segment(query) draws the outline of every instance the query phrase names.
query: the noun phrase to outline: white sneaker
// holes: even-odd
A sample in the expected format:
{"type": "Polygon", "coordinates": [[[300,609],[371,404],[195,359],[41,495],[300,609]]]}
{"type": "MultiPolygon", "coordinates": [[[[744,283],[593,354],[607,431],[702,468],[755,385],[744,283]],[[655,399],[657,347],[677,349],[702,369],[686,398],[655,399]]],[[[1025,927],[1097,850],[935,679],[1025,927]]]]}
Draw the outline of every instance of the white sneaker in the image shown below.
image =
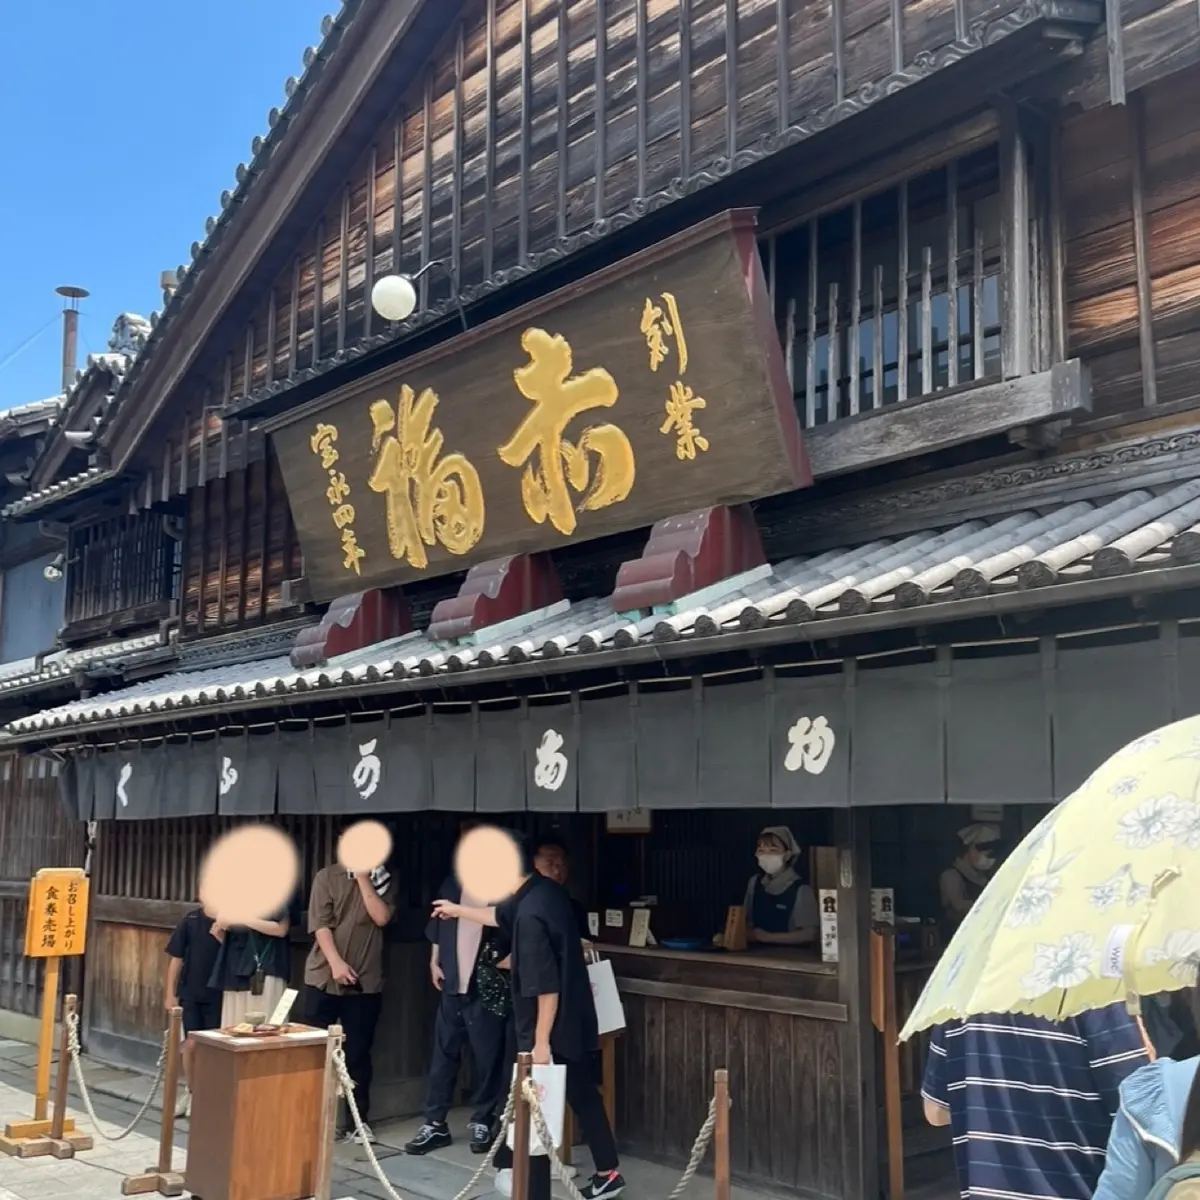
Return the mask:
{"type": "Polygon", "coordinates": [[[512,1169],[498,1169],[494,1182],[495,1191],[505,1198],[512,1198],[513,1190],[512,1169]]]}
{"type": "Polygon", "coordinates": [[[174,1114],[177,1119],[184,1119],[190,1117],[191,1097],[190,1092],[185,1092],[179,1097],[174,1114]]]}
{"type": "Polygon", "coordinates": [[[362,1145],[368,1143],[374,1145],[377,1141],[376,1136],[368,1125],[364,1124],[361,1128],[361,1131],[356,1129],[352,1134],[349,1140],[355,1144],[362,1145]]]}

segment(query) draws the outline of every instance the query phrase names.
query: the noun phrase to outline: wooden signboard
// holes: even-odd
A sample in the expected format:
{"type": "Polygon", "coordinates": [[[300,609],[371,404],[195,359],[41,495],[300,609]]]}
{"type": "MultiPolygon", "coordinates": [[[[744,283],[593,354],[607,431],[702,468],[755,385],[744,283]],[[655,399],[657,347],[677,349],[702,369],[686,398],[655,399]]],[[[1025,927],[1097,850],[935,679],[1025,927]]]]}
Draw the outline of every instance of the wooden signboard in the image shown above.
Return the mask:
{"type": "Polygon", "coordinates": [[[473,563],[607,535],[715,504],[734,504],[808,485],[811,479],[756,244],[754,212],[737,210],[709,220],[654,247],[432,349],[263,423],[273,435],[305,559],[308,582],[314,600],[466,569],[473,563]]]}
{"type": "Polygon", "coordinates": [[[81,955],[85,952],[89,891],[89,880],[80,869],[48,869],[39,871],[31,881],[25,935],[25,956],[33,958],[46,958],[81,955]]]}

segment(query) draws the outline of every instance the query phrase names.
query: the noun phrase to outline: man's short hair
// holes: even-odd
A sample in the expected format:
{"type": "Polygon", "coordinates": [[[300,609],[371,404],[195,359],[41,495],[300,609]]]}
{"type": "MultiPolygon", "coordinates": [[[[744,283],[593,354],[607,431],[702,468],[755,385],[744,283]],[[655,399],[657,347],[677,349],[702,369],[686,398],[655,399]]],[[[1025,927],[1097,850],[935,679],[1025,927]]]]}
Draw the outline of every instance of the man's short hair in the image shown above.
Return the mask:
{"type": "Polygon", "coordinates": [[[565,858],[569,858],[569,850],[565,841],[560,834],[553,832],[540,835],[533,835],[528,839],[534,857],[545,849],[557,849],[565,858]]]}

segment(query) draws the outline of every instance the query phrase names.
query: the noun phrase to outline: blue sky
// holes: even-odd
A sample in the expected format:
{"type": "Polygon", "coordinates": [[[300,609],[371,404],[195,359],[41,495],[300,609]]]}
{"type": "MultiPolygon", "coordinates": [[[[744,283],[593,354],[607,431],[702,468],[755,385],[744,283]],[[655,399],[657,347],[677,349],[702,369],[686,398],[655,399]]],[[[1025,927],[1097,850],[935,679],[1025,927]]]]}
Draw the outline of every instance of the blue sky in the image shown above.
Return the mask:
{"type": "Polygon", "coordinates": [[[190,261],[190,244],[203,236],[204,218],[218,211],[220,192],[233,186],[236,163],[249,159],[251,138],[266,131],[268,110],[283,103],[286,76],[301,73],[303,48],[319,43],[321,16],[337,9],[338,0],[55,0],[49,3],[12,5],[4,15],[5,69],[0,74],[0,132],[4,161],[0,218],[0,410],[56,393],[61,359],[58,284],[88,288],[81,321],[80,356],[104,350],[113,320],[120,311],[148,312],[162,306],[159,272],[190,261]],[[14,357],[14,351],[39,330],[38,336],[14,357]]]}

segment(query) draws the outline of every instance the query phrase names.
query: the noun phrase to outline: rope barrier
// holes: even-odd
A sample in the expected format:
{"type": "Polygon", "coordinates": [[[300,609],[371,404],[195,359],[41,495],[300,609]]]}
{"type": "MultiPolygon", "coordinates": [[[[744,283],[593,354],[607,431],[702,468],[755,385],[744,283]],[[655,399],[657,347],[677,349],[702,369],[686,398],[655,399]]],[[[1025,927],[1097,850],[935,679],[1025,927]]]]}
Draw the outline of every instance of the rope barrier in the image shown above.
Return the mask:
{"type": "MultiPolygon", "coordinates": [[[[347,1068],[344,1052],[340,1047],[334,1052],[334,1061],[338,1076],[339,1092],[346,1101],[353,1121],[376,1177],[390,1200],[406,1200],[403,1196],[395,1190],[383,1171],[370,1141],[364,1134],[364,1125],[354,1095],[354,1085],[347,1068]]],[[[465,1200],[482,1179],[486,1172],[493,1167],[495,1158],[512,1121],[515,1110],[517,1089],[515,1081],[500,1120],[500,1131],[480,1165],[453,1200],[465,1200]]]]}
{"type": "MultiPolygon", "coordinates": [[[[531,1079],[525,1079],[522,1094],[530,1109],[531,1120],[543,1147],[547,1148],[552,1173],[564,1187],[570,1200],[586,1200],[573,1181],[571,1168],[561,1161],[542,1109],[536,1087],[531,1079]]],[[[364,1126],[354,1096],[354,1086],[346,1065],[344,1053],[339,1047],[334,1056],[340,1093],[346,1101],[353,1121],[376,1177],[390,1200],[406,1200],[394,1188],[382,1170],[372,1144],[364,1134],[364,1126]]],[[[687,1165],[678,1183],[668,1196],[666,1200],[678,1200],[690,1184],[706,1154],[714,1133],[717,1115],[717,1099],[715,1095],[710,1100],[707,1115],[695,1139],[687,1165]]],[[[500,1122],[499,1131],[486,1157],[453,1200],[466,1200],[488,1170],[493,1167],[496,1155],[513,1121],[520,1080],[514,1079],[500,1122]]]]}
{"type": "Polygon", "coordinates": [[[78,1032],[79,1018],[77,1013],[70,1013],[67,1018],[68,1046],[73,1072],[89,1118],[97,1133],[106,1141],[117,1142],[128,1136],[149,1110],[162,1081],[168,1046],[169,1031],[164,1033],[162,1049],[158,1059],[155,1078],[146,1099],[129,1125],[116,1134],[110,1134],[104,1130],[97,1115],[83,1075],[78,1032]]]}

